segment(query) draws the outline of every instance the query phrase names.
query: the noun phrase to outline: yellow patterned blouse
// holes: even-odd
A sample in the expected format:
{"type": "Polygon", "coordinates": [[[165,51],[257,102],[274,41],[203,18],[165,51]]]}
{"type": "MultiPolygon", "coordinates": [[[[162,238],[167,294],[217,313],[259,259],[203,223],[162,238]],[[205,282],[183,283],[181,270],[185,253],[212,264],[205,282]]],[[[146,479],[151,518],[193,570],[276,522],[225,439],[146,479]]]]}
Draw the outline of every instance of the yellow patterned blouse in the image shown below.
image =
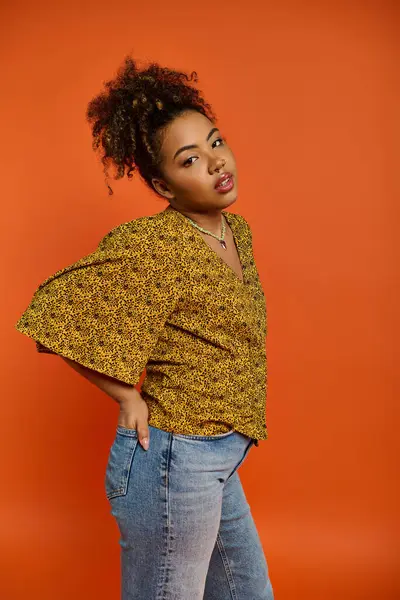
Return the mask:
{"type": "Polygon", "coordinates": [[[256,440],[267,439],[265,408],[267,382],[266,347],[267,319],[265,298],[253,254],[251,229],[243,216],[222,210],[231,229],[241,263],[244,280],[240,280],[234,271],[206,242],[200,233],[182,213],[169,206],[161,212],[120,224],[103,237],[95,251],[53,274],[39,285],[28,307],[14,326],[18,331],[34,339],[38,351],[63,355],[85,366],[132,385],[136,385],[146,367],[146,375],[140,391],[149,408],[149,425],[180,434],[213,435],[234,429],[256,440]]]}

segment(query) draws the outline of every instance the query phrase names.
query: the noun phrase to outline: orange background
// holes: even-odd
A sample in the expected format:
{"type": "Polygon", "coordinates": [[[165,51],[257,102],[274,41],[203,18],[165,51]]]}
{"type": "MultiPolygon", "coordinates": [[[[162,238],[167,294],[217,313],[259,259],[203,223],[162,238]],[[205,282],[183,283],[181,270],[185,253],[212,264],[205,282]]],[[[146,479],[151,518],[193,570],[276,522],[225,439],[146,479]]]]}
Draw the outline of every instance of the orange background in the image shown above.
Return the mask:
{"type": "Polygon", "coordinates": [[[55,356],[37,354],[33,342],[12,329],[40,282],[58,269],[93,251],[103,235],[119,223],[162,210],[166,205],[136,180],[110,181],[115,196],[108,196],[100,165],[93,151],[85,113],[87,103],[114,74],[126,53],[199,74],[199,85],[214,108],[237,159],[240,182],[239,197],[231,209],[244,215],[252,227],[256,260],[268,302],[268,440],[252,451],[240,474],[267,556],[276,600],[392,600],[400,598],[398,504],[398,389],[395,374],[398,284],[395,197],[397,190],[398,105],[395,101],[399,29],[395,2],[211,2],[9,2],[2,5],[2,66],[1,125],[3,226],[1,238],[5,288],[2,298],[3,417],[1,421],[2,476],[0,597],[5,600],[119,599],[119,534],[105,497],[103,478],[118,415],[118,405],[55,356]]]}

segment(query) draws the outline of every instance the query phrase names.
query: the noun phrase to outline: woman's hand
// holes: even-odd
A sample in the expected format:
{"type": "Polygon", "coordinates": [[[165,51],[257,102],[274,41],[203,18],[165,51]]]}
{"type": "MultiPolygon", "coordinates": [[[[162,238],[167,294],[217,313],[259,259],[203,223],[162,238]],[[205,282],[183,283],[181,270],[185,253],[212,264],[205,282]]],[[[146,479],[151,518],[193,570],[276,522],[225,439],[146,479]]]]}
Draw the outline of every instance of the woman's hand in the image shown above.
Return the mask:
{"type": "Polygon", "coordinates": [[[119,401],[120,408],[120,412],[118,421],[118,425],[126,428],[133,429],[137,431],[139,441],[144,449],[148,451],[149,445],[149,437],[148,418],[149,412],[147,404],[140,395],[138,392],[133,398],[126,399],[119,401]]]}

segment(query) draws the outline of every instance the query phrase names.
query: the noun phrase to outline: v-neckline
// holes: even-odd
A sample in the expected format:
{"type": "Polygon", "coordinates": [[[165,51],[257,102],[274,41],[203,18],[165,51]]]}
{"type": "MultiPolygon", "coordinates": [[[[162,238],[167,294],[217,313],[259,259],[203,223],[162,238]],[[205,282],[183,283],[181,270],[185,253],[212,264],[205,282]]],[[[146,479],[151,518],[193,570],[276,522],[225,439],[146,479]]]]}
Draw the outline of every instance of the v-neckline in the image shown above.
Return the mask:
{"type": "Polygon", "coordinates": [[[234,270],[212,247],[208,245],[206,241],[201,235],[199,230],[190,223],[186,215],[175,209],[167,207],[168,212],[171,210],[179,214],[190,228],[195,236],[203,243],[211,254],[216,258],[219,263],[223,265],[228,272],[230,272],[238,283],[243,286],[247,285],[244,273],[244,255],[235,230],[234,214],[223,210],[220,212],[223,214],[227,221],[232,233],[232,237],[235,245],[239,260],[243,279],[240,279],[234,270]]]}

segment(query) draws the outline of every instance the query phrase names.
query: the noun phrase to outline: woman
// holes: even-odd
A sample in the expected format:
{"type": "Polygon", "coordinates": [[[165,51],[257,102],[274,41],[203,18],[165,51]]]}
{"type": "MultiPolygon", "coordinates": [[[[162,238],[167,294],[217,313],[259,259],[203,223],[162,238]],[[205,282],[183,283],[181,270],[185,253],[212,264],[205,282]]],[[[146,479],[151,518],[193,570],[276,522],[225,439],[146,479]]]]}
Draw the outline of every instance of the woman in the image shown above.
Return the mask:
{"type": "Polygon", "coordinates": [[[253,255],[251,230],[243,216],[225,210],[236,201],[238,189],[236,163],[231,149],[216,125],[213,113],[187,75],[152,64],[141,71],[129,56],[113,81],[106,82],[106,90],[90,101],[86,115],[92,127],[94,149],[101,149],[105,174],[110,163],[117,168],[116,179],[137,170],[146,184],[168,203],[163,211],[118,225],[103,238],[94,252],[57,272],[41,283],[15,328],[34,339],[39,352],[58,354],[71,366],[119,403],[120,414],[106,469],[105,491],[121,533],[122,599],[207,600],[272,600],[273,594],[261,544],[237,471],[252,447],[267,437],[265,419],[266,370],[265,341],[267,329],[265,299],[253,255]],[[145,367],[147,372],[140,393],[135,388],[145,367]]]}

